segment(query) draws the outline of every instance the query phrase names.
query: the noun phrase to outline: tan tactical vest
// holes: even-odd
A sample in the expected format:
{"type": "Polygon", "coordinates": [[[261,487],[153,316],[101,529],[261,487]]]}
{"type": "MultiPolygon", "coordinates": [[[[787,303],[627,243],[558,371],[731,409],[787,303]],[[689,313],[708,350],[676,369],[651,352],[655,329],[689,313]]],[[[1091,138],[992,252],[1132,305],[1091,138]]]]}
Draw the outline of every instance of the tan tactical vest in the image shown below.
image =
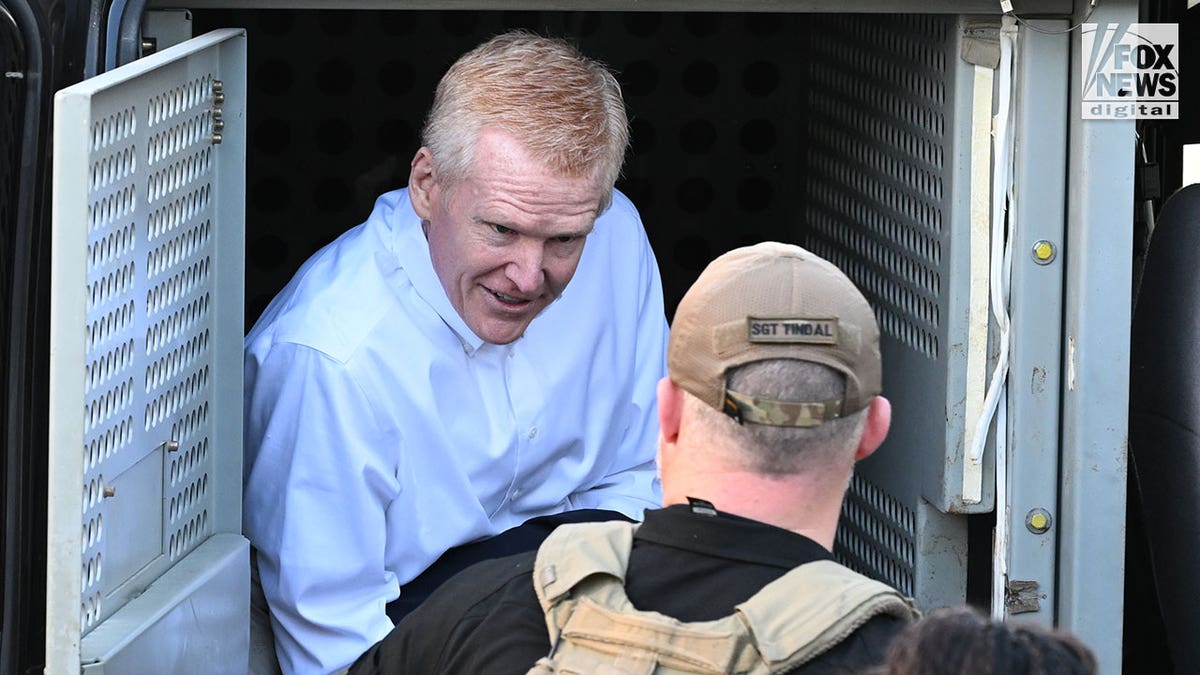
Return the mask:
{"type": "Polygon", "coordinates": [[[545,614],[552,648],[549,656],[539,660],[528,675],[641,675],[677,673],[723,674],[728,673],[777,673],[797,668],[843,640],[875,615],[889,614],[911,621],[919,615],[913,603],[891,587],[861,575],[831,561],[815,561],[792,570],[737,606],[734,615],[711,621],[685,623],[659,613],[634,609],[625,592],[624,579],[636,525],[624,522],[591,522],[558,526],[538,550],[533,577],[537,595],[545,614]]]}

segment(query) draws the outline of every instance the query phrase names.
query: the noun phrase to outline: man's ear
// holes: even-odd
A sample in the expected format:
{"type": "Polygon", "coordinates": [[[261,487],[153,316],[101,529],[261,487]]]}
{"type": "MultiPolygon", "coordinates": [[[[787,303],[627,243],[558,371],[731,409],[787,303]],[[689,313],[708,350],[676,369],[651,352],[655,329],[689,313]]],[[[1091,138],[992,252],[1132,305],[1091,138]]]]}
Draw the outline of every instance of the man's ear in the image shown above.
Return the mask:
{"type": "Polygon", "coordinates": [[[884,396],[875,396],[871,401],[868,408],[863,432],[854,456],[856,461],[864,459],[872,454],[886,438],[891,423],[891,404],[884,396]]]}
{"type": "Polygon", "coordinates": [[[426,221],[431,219],[433,192],[436,186],[433,168],[432,155],[427,147],[422,147],[417,152],[411,162],[408,186],[410,199],[415,212],[421,220],[426,221]]]}
{"type": "Polygon", "coordinates": [[[669,443],[675,443],[678,437],[684,399],[683,392],[668,376],[661,379],[657,385],[658,415],[660,423],[660,431],[663,441],[669,443]]]}

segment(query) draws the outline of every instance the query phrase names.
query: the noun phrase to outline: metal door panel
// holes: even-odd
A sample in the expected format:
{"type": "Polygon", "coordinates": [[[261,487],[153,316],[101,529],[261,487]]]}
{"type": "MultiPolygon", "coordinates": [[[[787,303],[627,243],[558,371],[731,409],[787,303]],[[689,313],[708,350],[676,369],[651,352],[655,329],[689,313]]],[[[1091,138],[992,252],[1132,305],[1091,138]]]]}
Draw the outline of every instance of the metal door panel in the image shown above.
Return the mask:
{"type": "MultiPolygon", "coordinates": [[[[218,600],[231,610],[219,624],[205,623],[204,632],[219,631],[224,650],[194,654],[210,673],[244,662],[248,641],[248,546],[240,534],[241,439],[241,352],[243,292],[245,61],[245,31],[231,29],[213,32],[58,92],[54,135],[47,649],[47,672],[79,672],[81,664],[95,668],[141,639],[174,605],[155,606],[151,599],[197,606],[214,600],[206,594],[238,592],[218,600]],[[193,588],[196,596],[179,596],[180,588],[193,588]]],[[[180,639],[152,646],[186,659],[203,641],[180,639]]]]}

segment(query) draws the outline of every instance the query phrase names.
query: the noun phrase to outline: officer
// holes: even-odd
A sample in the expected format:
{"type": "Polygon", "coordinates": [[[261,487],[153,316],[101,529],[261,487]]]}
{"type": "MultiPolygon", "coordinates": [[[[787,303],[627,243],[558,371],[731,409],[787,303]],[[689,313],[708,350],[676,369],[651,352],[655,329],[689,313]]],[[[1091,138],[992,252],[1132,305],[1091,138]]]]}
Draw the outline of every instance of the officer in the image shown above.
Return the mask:
{"type": "Polygon", "coordinates": [[[916,615],[911,602],[893,589],[837,564],[831,554],[841,506],[855,462],[871,455],[887,435],[891,405],[882,395],[878,329],[871,308],[851,282],[832,264],[799,247],[772,242],[730,251],[709,265],[679,304],[668,345],[668,377],[658,382],[659,458],[665,508],[647,512],[644,524],[609,522],[562,525],[536,552],[478,564],[451,580],[357,663],[351,673],[750,672],[860,672],[883,660],[889,640],[916,615]]]}

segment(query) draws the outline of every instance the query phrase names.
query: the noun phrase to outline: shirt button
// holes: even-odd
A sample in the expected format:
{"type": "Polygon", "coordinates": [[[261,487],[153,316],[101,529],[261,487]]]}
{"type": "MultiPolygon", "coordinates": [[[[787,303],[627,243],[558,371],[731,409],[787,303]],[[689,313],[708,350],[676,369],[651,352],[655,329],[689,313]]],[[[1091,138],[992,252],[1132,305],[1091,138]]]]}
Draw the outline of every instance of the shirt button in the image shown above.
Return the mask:
{"type": "Polygon", "coordinates": [[[529,427],[527,434],[528,438],[532,440],[537,436],[538,430],[536,426],[529,427]]]}

